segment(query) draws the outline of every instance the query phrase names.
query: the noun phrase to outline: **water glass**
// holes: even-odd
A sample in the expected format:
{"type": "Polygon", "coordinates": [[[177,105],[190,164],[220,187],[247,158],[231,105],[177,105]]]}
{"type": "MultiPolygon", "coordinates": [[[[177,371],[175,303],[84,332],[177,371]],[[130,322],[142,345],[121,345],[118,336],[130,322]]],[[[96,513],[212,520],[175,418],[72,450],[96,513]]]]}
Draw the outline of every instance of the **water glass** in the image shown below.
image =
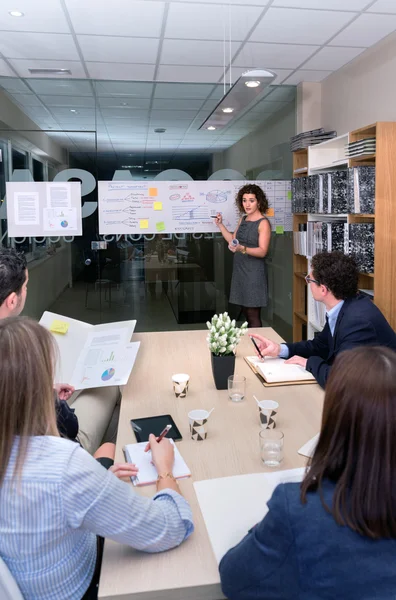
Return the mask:
{"type": "Polygon", "coordinates": [[[234,375],[228,377],[228,392],[230,400],[237,402],[244,400],[245,394],[246,383],[246,379],[244,376],[234,375]]]}
{"type": "Polygon", "coordinates": [[[261,460],[266,467],[278,467],[283,459],[284,434],[280,430],[272,429],[263,429],[259,432],[260,452],[261,460]]]}

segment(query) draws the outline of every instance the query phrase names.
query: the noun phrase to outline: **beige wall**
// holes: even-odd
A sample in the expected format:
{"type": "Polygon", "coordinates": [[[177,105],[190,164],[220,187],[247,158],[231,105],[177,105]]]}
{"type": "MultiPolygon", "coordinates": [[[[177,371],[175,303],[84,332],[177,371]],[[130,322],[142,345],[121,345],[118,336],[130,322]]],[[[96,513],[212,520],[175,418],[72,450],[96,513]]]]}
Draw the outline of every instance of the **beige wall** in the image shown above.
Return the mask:
{"type": "Polygon", "coordinates": [[[282,165],[282,174],[279,178],[290,178],[292,171],[292,158],[289,146],[289,139],[295,132],[296,123],[294,103],[290,103],[263,126],[245,137],[223,153],[213,155],[213,172],[223,168],[232,168],[245,175],[248,170],[257,169],[264,166],[279,171],[278,165],[282,165]]]}
{"type": "Polygon", "coordinates": [[[360,127],[379,121],[396,121],[396,32],[363,53],[352,62],[330,76],[322,84],[322,125],[327,129],[335,129],[339,135],[360,127]]]}

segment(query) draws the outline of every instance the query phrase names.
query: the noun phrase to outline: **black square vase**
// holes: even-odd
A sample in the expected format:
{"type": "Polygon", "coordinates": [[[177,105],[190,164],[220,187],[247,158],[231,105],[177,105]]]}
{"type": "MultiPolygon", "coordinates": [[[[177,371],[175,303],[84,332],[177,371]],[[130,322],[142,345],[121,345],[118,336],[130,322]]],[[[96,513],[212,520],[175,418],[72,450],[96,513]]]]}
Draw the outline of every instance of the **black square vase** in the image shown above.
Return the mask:
{"type": "Polygon", "coordinates": [[[223,356],[217,356],[212,353],[211,352],[212,371],[216,389],[221,390],[227,389],[228,385],[228,377],[234,374],[235,364],[235,355],[231,354],[223,356]]]}

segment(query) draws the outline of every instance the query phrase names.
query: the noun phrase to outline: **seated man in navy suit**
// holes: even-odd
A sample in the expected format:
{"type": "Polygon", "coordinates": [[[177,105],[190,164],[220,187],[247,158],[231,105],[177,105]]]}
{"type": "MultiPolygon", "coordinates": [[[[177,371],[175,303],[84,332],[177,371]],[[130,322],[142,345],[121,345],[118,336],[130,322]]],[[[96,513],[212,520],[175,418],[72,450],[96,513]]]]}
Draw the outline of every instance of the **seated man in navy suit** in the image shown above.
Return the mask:
{"type": "Polygon", "coordinates": [[[343,351],[364,345],[386,346],[396,351],[396,334],[380,311],[370,299],[358,293],[358,271],[354,259],[340,252],[323,252],[314,256],[311,263],[311,271],[306,278],[314,299],[324,304],[326,308],[326,324],[323,330],[312,340],[288,344],[279,344],[256,334],[251,335],[260,341],[258,345],[263,357],[278,357],[288,359],[286,363],[300,365],[313,374],[320,385],[324,387],[336,355],[343,351]]]}

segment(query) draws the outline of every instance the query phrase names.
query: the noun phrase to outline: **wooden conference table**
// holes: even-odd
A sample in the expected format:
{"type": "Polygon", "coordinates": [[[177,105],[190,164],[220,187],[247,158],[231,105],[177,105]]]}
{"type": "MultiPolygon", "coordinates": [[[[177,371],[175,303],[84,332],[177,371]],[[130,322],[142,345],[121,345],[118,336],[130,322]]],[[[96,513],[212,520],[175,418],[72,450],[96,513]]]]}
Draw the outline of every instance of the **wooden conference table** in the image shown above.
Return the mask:
{"type": "MultiPolygon", "coordinates": [[[[174,550],[159,554],[146,554],[109,540],[105,544],[99,591],[99,599],[148,600],[218,600],[222,598],[217,565],[193,486],[193,481],[265,471],[260,459],[258,434],[260,429],[257,407],[252,394],[261,399],[273,399],[280,403],[276,426],[285,434],[284,458],[281,468],[286,469],[304,466],[307,460],[296,451],[319,431],[324,394],[318,385],[287,386],[270,388],[264,387],[242,358],[254,354],[252,342],[245,336],[238,347],[235,373],[246,376],[247,380],[245,401],[233,404],[228,398],[228,392],[216,390],[212,377],[210,355],[206,342],[206,331],[190,331],[134,334],[133,341],[141,340],[140,349],[128,384],[123,391],[118,434],[116,461],[123,461],[122,446],[135,441],[129,419],[167,413],[172,415],[183,436],[179,448],[192,472],[193,477],[179,482],[182,493],[191,504],[196,530],[187,541],[174,550]],[[208,409],[216,408],[208,422],[208,438],[202,442],[191,441],[187,414],[192,409],[208,409]],[[171,375],[182,371],[190,375],[189,393],[185,399],[176,399],[172,388],[171,375]]],[[[283,341],[271,328],[264,328],[256,331],[277,341],[283,341]]],[[[149,496],[155,495],[155,485],[142,488],[135,488],[137,492],[149,496]]]]}

